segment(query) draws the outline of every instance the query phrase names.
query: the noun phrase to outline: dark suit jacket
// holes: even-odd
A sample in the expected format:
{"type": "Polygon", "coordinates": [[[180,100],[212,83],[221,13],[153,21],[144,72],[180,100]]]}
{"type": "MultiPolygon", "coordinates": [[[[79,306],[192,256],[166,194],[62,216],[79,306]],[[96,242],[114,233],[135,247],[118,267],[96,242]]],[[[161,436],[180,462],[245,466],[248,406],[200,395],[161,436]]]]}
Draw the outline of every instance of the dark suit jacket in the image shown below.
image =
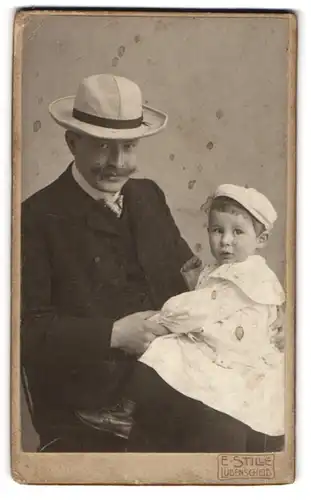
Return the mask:
{"type": "MultiPolygon", "coordinates": [[[[22,208],[22,363],[26,370],[31,395],[34,403],[35,425],[39,431],[49,419],[53,424],[64,419],[63,410],[86,405],[101,406],[101,402],[118,378],[115,371],[116,364],[127,364],[130,358],[118,350],[110,348],[110,336],[114,320],[141,309],[131,305],[125,295],[124,276],[121,252],[122,243],[115,223],[116,217],[108,208],[101,207],[74,182],[70,166],[57,180],[25,201],[22,208]]],[[[136,247],[138,261],[143,273],[151,305],[158,310],[167,298],[185,290],[185,285],[180,273],[181,266],[192,256],[192,252],[180,235],[161,190],[154,182],[146,179],[130,179],[123,188],[124,201],[136,247]]]]}

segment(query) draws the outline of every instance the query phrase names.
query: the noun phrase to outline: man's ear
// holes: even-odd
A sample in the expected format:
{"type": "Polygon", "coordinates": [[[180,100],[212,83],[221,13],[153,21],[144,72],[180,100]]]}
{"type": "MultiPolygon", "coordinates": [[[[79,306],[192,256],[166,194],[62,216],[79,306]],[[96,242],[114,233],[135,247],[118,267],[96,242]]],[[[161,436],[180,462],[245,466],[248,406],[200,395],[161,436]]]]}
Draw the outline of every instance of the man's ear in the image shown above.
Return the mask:
{"type": "Polygon", "coordinates": [[[71,130],[66,130],[65,134],[65,138],[67,145],[73,156],[75,156],[76,148],[76,142],[78,139],[78,134],[71,130]]]}
{"type": "Polygon", "coordinates": [[[266,230],[265,229],[257,238],[257,248],[264,248],[266,245],[268,241],[269,237],[270,236],[268,231],[266,230]]]}

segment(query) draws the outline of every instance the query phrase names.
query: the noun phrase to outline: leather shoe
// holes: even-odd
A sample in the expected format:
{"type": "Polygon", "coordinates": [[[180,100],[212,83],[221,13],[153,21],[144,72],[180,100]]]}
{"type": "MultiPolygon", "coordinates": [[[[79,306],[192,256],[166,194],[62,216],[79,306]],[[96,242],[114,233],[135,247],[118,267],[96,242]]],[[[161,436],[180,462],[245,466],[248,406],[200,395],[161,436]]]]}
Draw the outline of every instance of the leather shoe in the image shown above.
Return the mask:
{"type": "Polygon", "coordinates": [[[83,423],[99,431],[111,433],[124,439],[128,439],[134,423],[133,415],[135,407],[135,403],[129,400],[125,400],[115,406],[110,408],[102,408],[98,410],[86,410],[76,411],[76,414],[83,423]]]}

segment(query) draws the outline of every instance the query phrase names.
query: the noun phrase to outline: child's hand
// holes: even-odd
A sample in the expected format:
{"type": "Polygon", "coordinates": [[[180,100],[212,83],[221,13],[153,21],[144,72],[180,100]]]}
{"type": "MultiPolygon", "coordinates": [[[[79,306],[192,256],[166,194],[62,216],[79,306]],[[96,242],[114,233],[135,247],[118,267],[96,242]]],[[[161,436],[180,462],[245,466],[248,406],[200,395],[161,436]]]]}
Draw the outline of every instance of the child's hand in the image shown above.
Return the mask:
{"type": "Polygon", "coordinates": [[[194,290],[194,289],[196,285],[200,274],[203,268],[203,264],[200,258],[199,257],[194,255],[191,259],[190,259],[183,265],[181,269],[181,273],[187,285],[189,290],[194,290]]]}
{"type": "Polygon", "coordinates": [[[197,256],[195,255],[189,259],[182,267],[181,270],[182,272],[186,272],[191,270],[199,268],[202,266],[202,262],[200,258],[197,256]]]}

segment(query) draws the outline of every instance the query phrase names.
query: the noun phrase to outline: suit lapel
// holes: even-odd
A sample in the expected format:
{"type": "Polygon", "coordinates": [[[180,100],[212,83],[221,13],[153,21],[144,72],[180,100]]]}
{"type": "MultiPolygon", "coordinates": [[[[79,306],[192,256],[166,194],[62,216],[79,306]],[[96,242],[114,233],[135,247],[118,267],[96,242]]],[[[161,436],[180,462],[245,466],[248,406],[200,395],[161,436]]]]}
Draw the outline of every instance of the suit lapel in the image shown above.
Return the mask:
{"type": "Polygon", "coordinates": [[[148,204],[144,198],[144,193],[140,187],[135,181],[130,179],[124,187],[122,193],[124,197],[124,209],[128,212],[131,229],[134,234],[134,240],[136,244],[137,255],[140,263],[144,268],[149,265],[152,261],[149,257],[149,249],[154,248],[153,225],[153,218],[150,216],[148,204]]]}
{"type": "Polygon", "coordinates": [[[183,264],[187,257],[181,254],[186,252],[179,249],[176,239],[177,232],[173,219],[169,217],[161,200],[155,193],[154,188],[151,189],[149,184],[142,182],[138,182],[134,179],[128,181],[124,188],[124,202],[126,203],[131,223],[131,228],[134,234],[135,238],[138,259],[142,268],[156,307],[162,307],[163,303],[171,296],[186,290],[186,286],[180,272],[181,260],[183,264]]]}
{"type": "Polygon", "coordinates": [[[163,239],[160,231],[161,221],[159,221],[158,207],[154,203],[150,203],[148,189],[146,192],[146,186],[130,179],[123,189],[124,199],[124,208],[128,211],[131,228],[134,235],[133,240],[136,246],[137,257],[153,295],[154,300],[162,305],[162,299],[158,300],[162,295],[166,269],[162,268],[164,264],[165,259],[162,244],[163,239]]]}
{"type": "Polygon", "coordinates": [[[60,192],[58,209],[62,215],[66,217],[71,223],[77,224],[81,224],[81,220],[87,226],[93,230],[100,231],[117,236],[119,233],[119,229],[118,218],[110,209],[105,206],[103,202],[94,200],[93,198],[83,191],[81,187],[75,182],[71,172],[71,166],[70,164],[66,171],[59,177],[60,188],[60,192]]]}
{"type": "MultiPolygon", "coordinates": [[[[95,230],[104,232],[112,235],[116,235],[120,234],[119,230],[119,226],[117,216],[108,208],[102,205],[102,206],[95,205],[93,209],[88,212],[86,216],[87,225],[91,228],[95,230]]],[[[96,204],[100,203],[95,201],[94,203],[96,204]]]]}

